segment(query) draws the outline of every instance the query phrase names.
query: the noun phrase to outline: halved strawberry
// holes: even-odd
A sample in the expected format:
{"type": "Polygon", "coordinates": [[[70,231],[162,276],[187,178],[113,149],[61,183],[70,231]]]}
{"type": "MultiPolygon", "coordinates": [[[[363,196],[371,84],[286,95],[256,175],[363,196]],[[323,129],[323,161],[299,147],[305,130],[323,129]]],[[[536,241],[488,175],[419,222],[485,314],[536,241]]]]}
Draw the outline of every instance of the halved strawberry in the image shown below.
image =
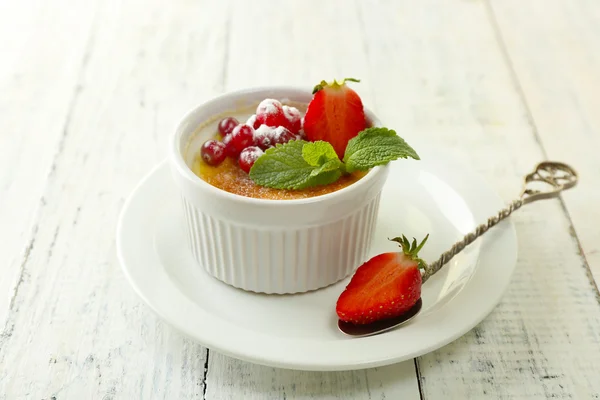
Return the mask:
{"type": "Polygon", "coordinates": [[[343,321],[355,324],[366,324],[385,319],[396,317],[408,311],[416,304],[420,297],[422,280],[420,270],[426,267],[424,261],[418,258],[418,253],[426,242],[428,235],[418,246],[414,238],[411,244],[405,236],[392,239],[402,246],[402,252],[383,253],[372,258],[359,267],[346,288],[337,301],[336,310],[338,317],[343,321]]]}
{"type": "Polygon", "coordinates": [[[334,81],[330,84],[324,80],[313,89],[313,98],[309,104],[304,119],[304,131],[308,140],[312,141],[323,140],[331,143],[340,159],[343,158],[348,141],[366,128],[366,121],[362,102],[357,93],[346,85],[345,81],[360,82],[352,78],[346,78],[340,82],[334,81]]]}

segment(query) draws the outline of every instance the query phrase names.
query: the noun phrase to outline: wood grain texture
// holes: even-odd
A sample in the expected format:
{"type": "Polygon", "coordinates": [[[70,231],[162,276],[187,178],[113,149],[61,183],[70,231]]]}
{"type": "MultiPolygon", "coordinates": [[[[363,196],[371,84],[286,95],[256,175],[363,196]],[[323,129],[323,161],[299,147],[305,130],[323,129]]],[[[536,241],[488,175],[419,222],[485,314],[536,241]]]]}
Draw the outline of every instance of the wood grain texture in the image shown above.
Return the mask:
{"type": "Polygon", "coordinates": [[[550,202],[529,206],[514,217],[517,227],[520,248],[519,259],[513,280],[501,302],[487,319],[468,334],[440,350],[420,358],[419,363],[423,378],[425,398],[437,398],[451,396],[462,398],[543,399],[548,398],[571,399],[596,398],[600,393],[597,371],[600,366],[600,337],[597,332],[600,326],[599,308],[576,244],[568,233],[569,221],[561,212],[562,208],[557,199],[550,202]],[[547,246],[555,241],[563,241],[561,246],[547,246]],[[554,215],[543,219],[542,215],[554,215]]]}
{"type": "Polygon", "coordinates": [[[0,398],[71,399],[203,399],[419,399],[458,398],[600,398],[600,308],[585,260],[597,278],[600,263],[596,250],[598,160],[590,149],[598,147],[598,41],[600,30],[598,5],[593,0],[493,1],[490,6],[484,1],[305,1],[301,2],[245,1],[146,1],[42,2],[0,2],[0,35],[10,38],[0,68],[0,251],[2,266],[0,309],[0,398]],[[509,201],[519,190],[521,176],[547,155],[573,162],[582,176],[582,185],[564,197],[569,216],[558,200],[532,205],[514,215],[520,245],[518,269],[503,301],[483,323],[454,343],[418,359],[420,383],[411,362],[362,371],[323,373],[273,369],[235,360],[207,350],[162,323],[135,295],[118,267],[114,243],[116,219],[126,196],[145,173],[165,156],[165,141],[175,123],[189,108],[223,91],[268,84],[312,85],[319,80],[352,75],[364,80],[356,87],[367,106],[404,137],[433,143],[482,174],[509,201]]]}
{"type": "Polygon", "coordinates": [[[0,37],[11,40],[3,40],[0,67],[0,119],[2,126],[0,135],[0,250],[2,273],[0,280],[0,326],[4,326],[9,308],[15,295],[15,288],[23,277],[23,268],[35,243],[32,239],[38,228],[37,219],[48,177],[52,173],[54,164],[61,151],[61,145],[78,91],[78,82],[82,68],[86,61],[86,52],[91,36],[96,2],[90,1],[87,6],[74,5],[71,13],[64,13],[44,2],[0,2],[0,37]],[[52,37],[54,41],[43,46],[47,37],[52,37]]]}
{"type": "Polygon", "coordinates": [[[265,367],[242,362],[211,352],[208,367],[206,399],[238,399],[261,400],[298,399],[337,399],[341,400],[388,399],[420,399],[418,385],[415,375],[414,363],[410,361],[386,367],[355,371],[329,372],[314,372],[287,370],[265,367]]]}
{"type": "Polygon", "coordinates": [[[585,257],[598,287],[600,283],[600,231],[597,226],[600,216],[600,185],[600,159],[593,154],[600,146],[600,73],[600,2],[593,0],[582,0],[574,2],[566,2],[558,0],[543,1],[537,0],[525,2],[509,1],[491,1],[491,7],[508,55],[508,59],[516,75],[518,84],[522,89],[532,125],[548,157],[564,160],[573,164],[581,174],[578,191],[565,193],[563,197],[585,257]]]}
{"type": "MultiPolygon", "coordinates": [[[[361,3],[368,57],[373,72],[369,78],[377,88],[374,98],[377,112],[384,121],[406,136],[426,138],[484,175],[508,202],[519,192],[522,176],[545,157],[528,118],[527,109],[501,47],[485,2],[449,2],[445,7],[434,1],[409,6],[403,2],[378,2],[377,7],[361,3]]],[[[418,360],[424,398],[569,398],[591,398],[600,392],[597,372],[600,367],[599,325],[600,309],[575,240],[569,233],[569,222],[558,200],[529,206],[514,215],[519,241],[519,261],[513,282],[501,304],[481,325],[457,341],[418,360]]],[[[573,191],[572,196],[585,194],[573,191]]]]}
{"type": "MultiPolygon", "coordinates": [[[[141,303],[124,278],[115,256],[115,233],[117,217],[125,198],[143,175],[165,156],[166,137],[185,110],[223,90],[221,83],[225,14],[222,8],[212,10],[201,3],[123,2],[101,2],[94,12],[93,40],[87,40],[87,61],[79,73],[78,90],[67,119],[63,112],[59,152],[43,186],[33,224],[38,227],[29,240],[34,243],[22,265],[22,276],[8,314],[7,325],[0,340],[0,397],[8,399],[35,398],[81,399],[182,398],[202,397],[206,350],[167,327],[141,303]]],[[[39,153],[56,148],[57,143],[40,143],[39,153]]],[[[22,113],[15,118],[20,123],[27,121],[27,115],[22,113]]],[[[42,44],[60,38],[51,35],[42,44]]],[[[70,84],[60,90],[72,93],[70,84]]],[[[44,112],[53,113],[53,109],[46,107],[44,112]]],[[[79,56],[77,66],[83,65],[79,56]]]]}

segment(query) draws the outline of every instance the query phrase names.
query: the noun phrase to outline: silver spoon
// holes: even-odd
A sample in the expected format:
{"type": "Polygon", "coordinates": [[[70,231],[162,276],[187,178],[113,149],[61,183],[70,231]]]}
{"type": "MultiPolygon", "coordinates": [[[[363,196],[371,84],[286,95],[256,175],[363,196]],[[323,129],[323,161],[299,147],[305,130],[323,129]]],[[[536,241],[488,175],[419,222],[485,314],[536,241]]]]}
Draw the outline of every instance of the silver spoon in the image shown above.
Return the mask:
{"type": "MultiPolygon", "coordinates": [[[[495,215],[489,218],[486,223],[477,226],[475,230],[467,235],[445,252],[434,262],[428,265],[422,272],[422,282],[424,283],[444,266],[448,261],[491,228],[506,218],[512,213],[524,205],[539,200],[558,197],[562,191],[571,188],[577,184],[578,176],[575,170],[568,165],[560,162],[547,161],[537,165],[534,171],[525,176],[523,189],[520,196],[495,215]]],[[[407,312],[397,317],[362,325],[354,324],[338,320],[338,327],[340,331],[347,335],[355,337],[365,337],[385,332],[407,323],[418,315],[422,308],[422,299],[419,299],[415,305],[407,312]]]]}

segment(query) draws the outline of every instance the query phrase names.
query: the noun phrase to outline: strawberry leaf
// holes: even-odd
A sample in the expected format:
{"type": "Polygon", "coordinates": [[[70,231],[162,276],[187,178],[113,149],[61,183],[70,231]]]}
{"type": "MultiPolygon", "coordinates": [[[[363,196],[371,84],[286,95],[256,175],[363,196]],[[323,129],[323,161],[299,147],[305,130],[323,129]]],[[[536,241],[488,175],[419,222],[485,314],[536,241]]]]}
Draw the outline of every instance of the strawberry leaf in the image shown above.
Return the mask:
{"type": "Polygon", "coordinates": [[[398,242],[402,248],[403,253],[410,258],[418,263],[420,269],[427,270],[428,266],[426,262],[418,256],[418,254],[425,244],[429,237],[428,233],[419,245],[414,237],[412,243],[403,235],[400,237],[396,237],[388,240],[398,242]]]}
{"type": "Polygon", "coordinates": [[[312,94],[314,94],[323,89],[326,87],[334,87],[334,88],[343,86],[344,85],[346,81],[359,83],[360,81],[361,80],[354,78],[345,78],[338,82],[335,79],[331,84],[323,80],[313,88],[313,90],[312,94]]]}

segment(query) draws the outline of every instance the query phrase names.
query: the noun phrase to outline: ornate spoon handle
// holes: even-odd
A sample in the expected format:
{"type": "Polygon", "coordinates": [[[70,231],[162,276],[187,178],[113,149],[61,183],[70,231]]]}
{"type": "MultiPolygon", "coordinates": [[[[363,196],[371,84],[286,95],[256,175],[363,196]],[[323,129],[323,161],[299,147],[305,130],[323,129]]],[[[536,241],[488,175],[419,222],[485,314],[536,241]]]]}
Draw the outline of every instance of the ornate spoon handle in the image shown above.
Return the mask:
{"type": "Polygon", "coordinates": [[[495,215],[491,217],[484,223],[476,227],[474,231],[468,234],[462,239],[454,244],[449,250],[445,252],[435,261],[427,266],[422,276],[423,283],[436,273],[449,261],[457,254],[491,228],[509,216],[523,205],[539,200],[557,197],[564,190],[571,188],[577,184],[578,176],[576,172],[573,168],[566,164],[558,162],[547,161],[537,165],[534,171],[529,174],[525,177],[523,189],[519,198],[514,200],[495,215]]]}

